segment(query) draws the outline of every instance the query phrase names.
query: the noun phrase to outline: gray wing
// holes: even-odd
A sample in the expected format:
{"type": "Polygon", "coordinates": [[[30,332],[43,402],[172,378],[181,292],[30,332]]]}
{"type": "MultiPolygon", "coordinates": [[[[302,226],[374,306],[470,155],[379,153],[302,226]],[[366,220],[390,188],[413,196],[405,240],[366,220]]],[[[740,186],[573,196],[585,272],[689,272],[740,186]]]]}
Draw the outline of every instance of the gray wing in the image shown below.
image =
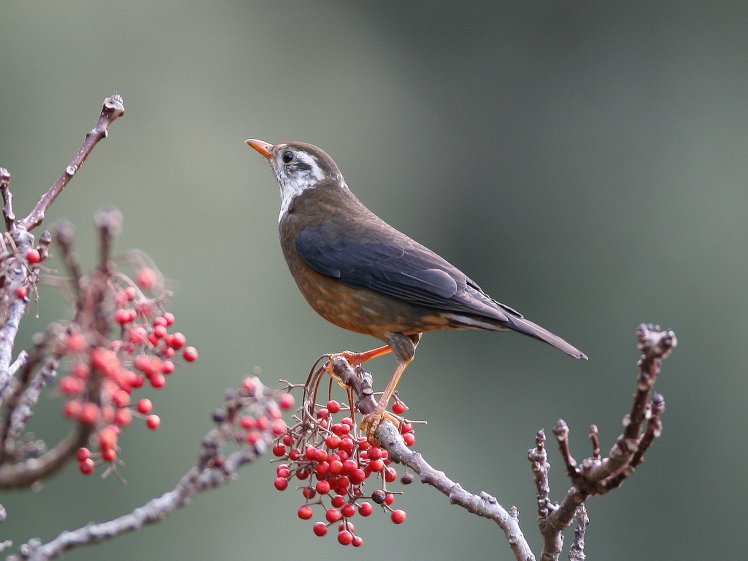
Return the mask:
{"type": "Polygon", "coordinates": [[[330,223],[308,227],[302,231],[296,240],[296,252],[311,268],[320,273],[338,279],[349,286],[371,289],[381,293],[416,305],[482,316],[501,322],[506,321],[505,312],[521,317],[519,313],[494,301],[461,271],[433,252],[397,231],[386,228],[379,232],[367,232],[366,239],[354,241],[344,228],[330,223]]]}

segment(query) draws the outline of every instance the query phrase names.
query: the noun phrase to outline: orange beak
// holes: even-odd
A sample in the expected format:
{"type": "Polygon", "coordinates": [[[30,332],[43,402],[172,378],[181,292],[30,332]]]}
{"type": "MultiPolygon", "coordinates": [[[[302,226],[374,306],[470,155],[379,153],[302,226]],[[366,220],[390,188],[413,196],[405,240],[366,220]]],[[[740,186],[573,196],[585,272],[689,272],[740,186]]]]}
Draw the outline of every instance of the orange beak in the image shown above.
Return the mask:
{"type": "Polygon", "coordinates": [[[264,157],[268,159],[272,158],[272,153],[273,145],[264,141],[256,139],[248,139],[244,142],[254,149],[264,157]]]}

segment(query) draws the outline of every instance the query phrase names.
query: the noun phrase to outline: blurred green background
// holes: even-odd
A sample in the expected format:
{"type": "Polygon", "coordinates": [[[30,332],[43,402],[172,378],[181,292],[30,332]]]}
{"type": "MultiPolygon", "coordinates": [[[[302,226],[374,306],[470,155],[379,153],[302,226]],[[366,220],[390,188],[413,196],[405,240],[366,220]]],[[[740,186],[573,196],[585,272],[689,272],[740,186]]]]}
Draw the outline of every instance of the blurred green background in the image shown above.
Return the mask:
{"type": "MultiPolygon", "coordinates": [[[[12,0],[0,6],[0,164],[11,169],[17,216],[28,210],[62,170],[97,117],[102,99],[117,89],[128,110],[51,210],[49,224],[65,216],[78,224],[79,250],[86,264],[94,262],[93,212],[102,205],[117,205],[126,217],[119,249],[144,248],[174,283],[177,325],[201,351],[199,366],[183,369],[154,400],[165,422],[156,434],[136,425],[123,436],[126,484],[80,476],[72,466],[37,492],[11,492],[0,499],[10,513],[0,532],[20,543],[35,535],[48,540],[64,529],[112,518],[171,488],[193,463],[212,409],[221,404],[225,390],[259,365],[265,380],[303,379],[315,357],[327,351],[368,348],[376,342],[326,324],[307,307],[288,273],[276,239],[278,190],[269,168],[242,141],[247,137],[306,140],[324,147],[338,162],[350,186],[376,213],[460,266],[490,293],[587,351],[590,363],[580,363],[525,337],[484,333],[437,333],[426,336],[400,388],[412,416],[430,421],[418,431],[418,450],[470,490],[487,490],[521,511],[524,531],[537,551],[533,484],[525,455],[537,429],[567,419],[576,456],[587,456],[586,427],[597,422],[608,450],[629,405],[635,372],[634,328],[649,320],[677,330],[680,346],[666,365],[658,389],[666,395],[665,431],[634,478],[605,498],[591,500],[587,552],[590,560],[741,558],[745,485],[748,304],[745,297],[748,190],[748,7],[743,3],[444,3],[434,2],[60,1],[12,0]]],[[[300,496],[272,489],[273,467],[264,462],[243,471],[234,484],[196,499],[190,508],[135,534],[67,555],[72,559],[327,559],[336,554],[359,559],[511,559],[510,549],[495,525],[466,514],[431,489],[414,483],[399,502],[410,518],[397,528],[381,515],[358,525],[366,546],[355,551],[341,549],[334,537],[314,538],[310,523],[295,518],[300,496]]],[[[27,316],[19,344],[65,312],[56,290],[42,288],[39,317],[27,316]]],[[[35,429],[51,437],[68,430],[51,393],[35,418],[35,429]]],[[[557,498],[568,488],[554,447],[552,491],[557,498]]],[[[393,366],[389,357],[371,365],[381,387],[393,366]]]]}

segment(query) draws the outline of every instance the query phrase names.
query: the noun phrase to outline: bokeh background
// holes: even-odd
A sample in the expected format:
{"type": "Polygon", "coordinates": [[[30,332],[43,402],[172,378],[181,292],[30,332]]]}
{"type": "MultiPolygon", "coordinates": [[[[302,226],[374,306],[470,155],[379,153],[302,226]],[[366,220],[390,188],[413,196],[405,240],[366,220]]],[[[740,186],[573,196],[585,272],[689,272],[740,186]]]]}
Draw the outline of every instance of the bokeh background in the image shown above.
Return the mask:
{"type": "MultiPolygon", "coordinates": [[[[607,450],[630,403],[635,372],[634,328],[649,320],[676,329],[680,343],[657,387],[667,398],[665,430],[640,470],[621,490],[589,502],[588,558],[592,560],[740,558],[743,551],[748,378],[746,216],[748,205],[748,8],[744,3],[328,2],[7,0],[0,6],[0,164],[12,170],[17,215],[28,209],[62,170],[97,117],[102,99],[117,89],[128,109],[49,213],[49,224],[65,216],[78,224],[79,250],[85,263],[94,262],[93,212],[102,205],[117,205],[126,216],[119,249],[144,248],[173,282],[178,326],[202,352],[198,367],[183,369],[154,400],[165,422],[156,434],[135,425],[123,438],[126,483],[79,476],[73,466],[35,492],[6,493],[0,500],[10,512],[0,534],[19,543],[35,535],[48,540],[63,529],[112,518],[171,488],[193,462],[222,393],[258,365],[269,384],[280,378],[302,380],[317,355],[346,348],[363,349],[376,342],[325,324],[306,306],[286,269],[276,238],[278,191],[270,170],[242,141],[247,137],[306,140],[322,146],[337,160],[350,186],[375,212],[457,264],[492,294],[581,347],[592,359],[582,364],[522,336],[481,333],[428,334],[400,388],[413,416],[430,422],[418,431],[418,449],[470,490],[487,490],[521,511],[524,531],[537,549],[532,480],[525,455],[537,429],[567,419],[576,456],[587,455],[586,427],[597,422],[607,450]]],[[[410,517],[398,528],[381,515],[358,525],[366,546],[343,551],[333,537],[314,538],[310,523],[296,519],[299,496],[272,489],[273,467],[264,462],[243,471],[234,484],[196,499],[190,508],[135,534],[67,555],[72,559],[326,559],[343,554],[358,559],[511,559],[509,548],[495,525],[465,514],[432,489],[413,484],[399,501],[410,517]]],[[[42,288],[38,317],[27,316],[20,344],[67,311],[55,289],[42,288]]],[[[51,392],[35,418],[35,429],[51,438],[68,430],[51,392]]],[[[555,448],[551,451],[553,496],[560,497],[567,487],[555,448]]],[[[393,369],[390,358],[371,365],[380,386],[393,369]]]]}

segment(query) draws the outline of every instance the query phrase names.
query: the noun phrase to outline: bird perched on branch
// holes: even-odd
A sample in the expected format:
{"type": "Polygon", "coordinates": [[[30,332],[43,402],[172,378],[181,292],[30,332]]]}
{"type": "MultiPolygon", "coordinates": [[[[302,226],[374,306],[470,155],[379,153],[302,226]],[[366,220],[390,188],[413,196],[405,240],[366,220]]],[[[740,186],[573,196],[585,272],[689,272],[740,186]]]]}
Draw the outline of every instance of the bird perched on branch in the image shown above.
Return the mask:
{"type": "Polygon", "coordinates": [[[424,332],[443,329],[476,329],[494,331],[516,331],[544,342],[577,359],[587,359],[586,355],[559,337],[523,317],[520,313],[488,296],[478,285],[452,264],[388,224],[364,206],[348,187],[337,165],[327,153],[314,145],[298,142],[273,144],[251,138],[245,142],[262,155],[270,164],[278,180],[282,200],[279,221],[281,247],[291,272],[300,290],[313,309],[330,322],[349,330],[374,336],[387,344],[364,353],[340,352],[353,366],[393,351],[397,367],[380,400],[377,410],[366,419],[370,435],[376,429],[403,373],[414,357],[417,344],[424,332]]]}

